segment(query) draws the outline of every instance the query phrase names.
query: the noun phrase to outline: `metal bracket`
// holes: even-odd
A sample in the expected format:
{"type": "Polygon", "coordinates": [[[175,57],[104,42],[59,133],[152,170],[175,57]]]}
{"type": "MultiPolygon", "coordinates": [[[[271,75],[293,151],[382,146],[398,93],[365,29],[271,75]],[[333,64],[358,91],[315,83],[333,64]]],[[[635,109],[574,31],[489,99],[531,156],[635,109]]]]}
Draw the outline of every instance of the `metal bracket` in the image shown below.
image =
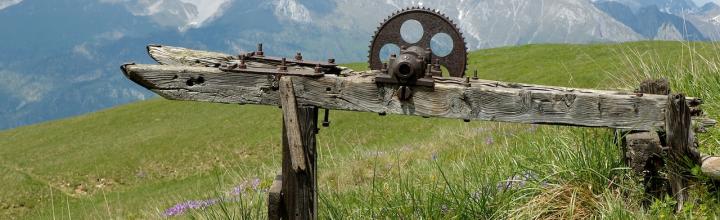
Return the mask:
{"type": "Polygon", "coordinates": [[[430,60],[432,53],[429,48],[424,49],[414,46],[409,48],[402,48],[400,56],[392,55],[386,64],[384,63],[380,73],[375,78],[375,82],[379,84],[392,84],[399,85],[397,94],[400,100],[409,100],[412,96],[413,91],[411,87],[418,86],[434,88],[435,83],[433,77],[435,75],[441,75],[440,69],[438,64],[430,64],[430,60]]]}

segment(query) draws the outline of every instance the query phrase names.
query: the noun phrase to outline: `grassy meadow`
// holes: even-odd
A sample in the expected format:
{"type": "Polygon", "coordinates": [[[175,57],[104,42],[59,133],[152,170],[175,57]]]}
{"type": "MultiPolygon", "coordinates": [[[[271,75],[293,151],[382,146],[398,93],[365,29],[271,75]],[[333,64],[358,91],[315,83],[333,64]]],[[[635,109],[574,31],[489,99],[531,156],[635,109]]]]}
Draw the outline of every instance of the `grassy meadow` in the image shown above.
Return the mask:
{"type": "MultiPolygon", "coordinates": [[[[319,214],[320,219],[586,219],[717,218],[720,214],[720,194],[712,182],[697,172],[699,182],[690,189],[691,199],[684,212],[673,215],[673,198],[660,198],[645,202],[641,181],[622,164],[620,149],[613,144],[613,130],[514,124],[455,120],[331,111],[331,127],[322,128],[318,136],[319,214]]],[[[277,107],[168,101],[156,98],[77,117],[0,131],[0,210],[0,219],[250,219],[265,218],[267,189],[280,169],[281,113],[277,107]]],[[[647,77],[669,77],[674,90],[705,99],[704,110],[717,120],[720,110],[720,46],[710,43],[636,42],[619,44],[570,45],[532,45],[481,50],[471,53],[468,74],[476,69],[483,79],[586,88],[618,88],[630,90],[647,77]]],[[[720,155],[720,133],[716,130],[700,135],[701,151],[720,155]]],[[[355,69],[365,69],[365,63],[347,65],[355,69]]]]}

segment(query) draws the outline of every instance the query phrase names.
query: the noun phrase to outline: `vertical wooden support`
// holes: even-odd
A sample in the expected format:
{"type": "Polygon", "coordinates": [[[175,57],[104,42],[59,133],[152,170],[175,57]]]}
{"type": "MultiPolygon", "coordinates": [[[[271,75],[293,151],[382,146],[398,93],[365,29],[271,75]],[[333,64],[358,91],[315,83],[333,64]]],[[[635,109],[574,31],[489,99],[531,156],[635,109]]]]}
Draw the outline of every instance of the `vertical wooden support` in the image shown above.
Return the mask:
{"type": "Polygon", "coordinates": [[[284,207],[282,207],[282,175],[277,175],[270,188],[268,191],[268,219],[273,220],[280,220],[282,217],[281,213],[283,212],[284,207]]]}
{"type": "Polygon", "coordinates": [[[668,105],[666,113],[666,143],[668,147],[668,161],[665,162],[668,165],[670,182],[673,194],[677,201],[676,211],[681,211],[687,198],[688,194],[686,190],[688,186],[688,180],[686,175],[692,166],[700,163],[700,156],[698,152],[694,147],[694,135],[692,129],[691,113],[683,94],[679,94],[668,95],[668,105]]]}
{"type": "Polygon", "coordinates": [[[670,93],[670,87],[669,82],[664,78],[660,78],[662,79],[658,79],[646,80],[642,82],[641,83],[637,92],[642,93],[648,94],[669,95],[670,93]]]}
{"type": "Polygon", "coordinates": [[[654,198],[662,198],[669,191],[666,179],[661,176],[660,172],[664,166],[663,151],[660,137],[657,131],[643,131],[641,132],[627,132],[625,135],[625,157],[627,165],[640,176],[643,178],[643,183],[646,196],[645,204],[649,206],[654,198]]]}
{"type": "Polygon", "coordinates": [[[279,213],[269,213],[270,217],[285,219],[316,219],[317,214],[317,210],[316,139],[317,123],[318,111],[316,107],[312,107],[298,106],[296,100],[291,77],[282,77],[279,84],[280,90],[280,99],[283,111],[283,153],[281,191],[281,201],[279,213]]]}
{"type": "MultiPolygon", "coordinates": [[[[669,191],[666,179],[661,176],[660,171],[664,168],[664,163],[662,143],[664,140],[660,137],[665,137],[664,133],[656,131],[632,131],[622,130],[615,133],[622,137],[621,143],[623,147],[624,158],[627,165],[640,176],[643,176],[643,183],[647,197],[646,204],[649,204],[653,198],[660,198],[669,191]]],[[[665,79],[644,80],[635,92],[645,94],[669,95],[670,91],[669,82],[665,79]]]]}

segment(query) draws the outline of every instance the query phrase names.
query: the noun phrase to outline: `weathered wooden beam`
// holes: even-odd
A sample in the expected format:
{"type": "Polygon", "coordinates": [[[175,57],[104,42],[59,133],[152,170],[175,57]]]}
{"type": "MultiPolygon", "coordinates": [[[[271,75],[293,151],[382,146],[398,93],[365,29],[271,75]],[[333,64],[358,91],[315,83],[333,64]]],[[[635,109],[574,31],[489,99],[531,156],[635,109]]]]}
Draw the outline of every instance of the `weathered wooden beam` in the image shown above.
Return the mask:
{"type": "Polygon", "coordinates": [[[280,83],[280,88],[282,96],[283,122],[283,131],[282,135],[283,149],[282,178],[282,209],[278,215],[283,219],[317,219],[317,181],[316,168],[317,164],[316,145],[317,121],[318,112],[316,107],[310,106],[301,106],[297,105],[295,93],[290,78],[283,78],[280,83]]]}
{"type": "MultiPolygon", "coordinates": [[[[156,45],[149,45],[147,48],[148,53],[154,60],[160,64],[167,65],[193,66],[200,67],[212,67],[235,58],[231,55],[222,53],[197,50],[179,47],[156,45]]],[[[669,94],[670,87],[667,79],[658,79],[656,80],[649,80],[641,83],[639,89],[635,92],[649,94],[669,94]]],[[[703,132],[710,127],[714,127],[717,122],[704,116],[692,117],[698,131],[703,132]]],[[[699,108],[703,103],[702,99],[691,97],[686,97],[688,104],[691,108],[699,108]]],[[[251,61],[247,61],[248,67],[269,68],[274,68],[274,66],[262,63],[251,61]]],[[[353,71],[343,67],[339,67],[345,69],[345,72],[351,72],[353,71]]]]}
{"type": "MultiPolygon", "coordinates": [[[[480,80],[471,80],[469,86],[459,79],[445,78],[436,78],[436,88],[416,88],[412,100],[400,101],[396,96],[396,86],[391,85],[379,86],[374,82],[374,76],[379,72],[369,71],[367,72],[345,72],[342,76],[328,75],[318,78],[293,77],[297,100],[302,105],[310,105],[330,109],[422,116],[540,124],[551,124],[643,130],[659,129],[664,126],[664,113],[667,103],[666,96],[595,90],[588,90],[480,80]]],[[[128,64],[121,67],[128,78],[162,96],[168,99],[228,103],[279,105],[279,93],[272,88],[274,78],[269,76],[223,72],[217,68],[181,66],[128,64]]]]}
{"type": "Polygon", "coordinates": [[[165,65],[199,66],[213,66],[221,62],[230,60],[229,59],[233,57],[227,54],[206,51],[194,50],[178,47],[155,45],[148,45],[147,49],[149,56],[159,63],[165,65]]]}

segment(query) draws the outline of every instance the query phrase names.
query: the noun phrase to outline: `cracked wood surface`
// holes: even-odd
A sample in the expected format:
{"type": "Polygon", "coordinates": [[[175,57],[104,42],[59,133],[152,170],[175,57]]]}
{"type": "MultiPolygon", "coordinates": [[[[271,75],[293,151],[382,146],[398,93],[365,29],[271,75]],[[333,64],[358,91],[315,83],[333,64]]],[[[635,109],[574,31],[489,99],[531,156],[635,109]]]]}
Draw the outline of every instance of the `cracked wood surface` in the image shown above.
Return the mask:
{"type": "MultiPolygon", "coordinates": [[[[471,81],[472,87],[463,89],[464,83],[461,79],[437,78],[439,94],[431,95],[427,89],[419,88],[414,99],[409,102],[401,102],[393,97],[394,86],[377,87],[372,80],[376,71],[357,72],[343,67],[340,76],[327,76],[312,82],[301,80],[304,86],[324,86],[327,91],[316,91],[312,89],[301,88],[300,92],[307,93],[300,104],[309,105],[325,104],[317,106],[344,110],[363,111],[454,118],[489,120],[528,123],[561,124],[583,126],[621,128],[637,130],[662,129],[665,103],[652,95],[639,96],[633,93],[557,87],[478,80],[471,81]],[[323,101],[308,95],[320,95],[331,100],[323,101]],[[537,120],[537,117],[548,117],[548,120],[537,120]],[[479,104],[484,104],[484,108],[475,109],[479,104]],[[434,107],[428,105],[442,104],[434,107]],[[627,117],[635,117],[634,121],[627,117]]],[[[225,73],[213,67],[234,57],[227,54],[195,50],[178,47],[151,45],[146,48],[151,57],[159,63],[169,67],[138,65],[126,65],[122,67],[128,77],[168,99],[207,101],[214,102],[277,105],[277,94],[267,85],[274,80],[267,76],[255,76],[239,73],[225,73]],[[154,72],[161,75],[149,76],[149,72],[154,72]],[[206,93],[215,91],[220,93],[212,95],[206,93]],[[210,76],[212,81],[204,82],[210,76]],[[223,87],[231,90],[223,92],[223,87]],[[169,79],[161,77],[173,76],[169,79]]],[[[701,117],[693,117],[701,131],[714,125],[716,121],[701,117]]],[[[259,62],[248,61],[247,66],[259,68],[275,68],[275,66],[259,62]]],[[[698,106],[703,102],[699,99],[687,98],[690,106],[698,106]]]]}
{"type": "MultiPolygon", "coordinates": [[[[292,77],[297,100],[300,105],[311,105],[330,109],[423,116],[524,123],[573,125],[578,126],[619,128],[637,130],[649,130],[663,127],[667,97],[658,95],[638,95],[630,93],[542,86],[481,80],[472,80],[469,87],[465,85],[463,80],[447,78],[436,78],[436,85],[435,89],[423,88],[415,88],[413,99],[401,102],[395,95],[396,85],[378,86],[374,81],[375,71],[359,72],[345,72],[339,76],[329,75],[319,78],[292,77]]],[[[126,76],[137,83],[168,99],[225,103],[279,105],[279,93],[272,88],[274,78],[270,76],[224,72],[216,68],[187,66],[127,64],[122,67],[126,76]]]]}

